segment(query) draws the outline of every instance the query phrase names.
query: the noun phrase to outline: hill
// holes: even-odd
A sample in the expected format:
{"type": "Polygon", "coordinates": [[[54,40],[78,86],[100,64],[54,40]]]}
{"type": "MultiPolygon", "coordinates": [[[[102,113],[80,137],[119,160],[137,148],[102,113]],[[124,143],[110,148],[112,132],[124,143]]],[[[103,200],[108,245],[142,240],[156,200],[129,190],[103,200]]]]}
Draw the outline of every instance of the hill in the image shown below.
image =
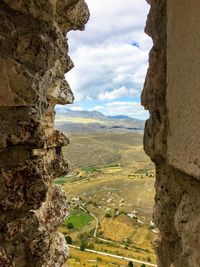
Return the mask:
{"type": "MultiPolygon", "coordinates": [[[[155,257],[152,245],[156,230],[152,220],[152,216],[154,197],[154,166],[145,154],[143,150],[143,122],[121,115],[113,117],[108,117],[99,112],[77,111],[66,110],[64,113],[58,113],[56,120],[58,128],[70,136],[70,144],[63,148],[64,157],[70,161],[71,165],[71,173],[58,178],[55,183],[61,185],[68,195],[69,215],[60,230],[66,237],[70,237],[73,246],[80,246],[83,242],[87,248],[99,252],[108,253],[122,257],[116,259],[101,255],[92,253],[88,251],[80,251],[74,247],[71,250],[71,256],[68,262],[67,266],[74,267],[96,267],[127,266],[128,262],[124,257],[155,264],[155,257]],[[133,130],[133,126],[137,128],[133,130]]],[[[141,264],[133,262],[135,267],[141,267],[141,264]]]]}
{"type": "Polygon", "coordinates": [[[143,136],[141,133],[131,132],[113,132],[109,131],[107,132],[103,132],[93,133],[75,134],[70,136],[70,144],[62,149],[65,157],[70,160],[71,165],[73,169],[84,167],[93,166],[97,167],[115,162],[119,162],[123,166],[145,166],[151,163],[148,157],[144,153],[142,144],[143,136]]]}
{"type": "Polygon", "coordinates": [[[122,115],[114,116],[106,116],[100,112],[96,111],[75,111],[68,109],[62,109],[56,108],[56,127],[60,130],[70,134],[71,133],[83,133],[105,131],[140,131],[140,132],[144,130],[144,121],[122,115]]]}

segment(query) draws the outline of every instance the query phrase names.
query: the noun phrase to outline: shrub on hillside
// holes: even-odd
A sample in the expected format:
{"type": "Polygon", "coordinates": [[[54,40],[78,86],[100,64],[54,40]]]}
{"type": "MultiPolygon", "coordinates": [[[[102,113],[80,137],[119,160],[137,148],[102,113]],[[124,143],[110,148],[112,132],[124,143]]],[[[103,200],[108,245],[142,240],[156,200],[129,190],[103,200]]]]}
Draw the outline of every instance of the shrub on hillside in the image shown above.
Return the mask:
{"type": "Polygon", "coordinates": [[[82,240],[81,238],[80,245],[80,250],[83,251],[87,248],[88,244],[87,240],[88,239],[84,238],[82,240]]]}
{"type": "Polygon", "coordinates": [[[106,213],[105,216],[107,218],[111,218],[111,214],[110,213],[106,213]]]}
{"type": "Polygon", "coordinates": [[[68,223],[67,224],[67,228],[69,229],[73,229],[74,227],[74,225],[70,222],[68,223]]]}
{"type": "Polygon", "coordinates": [[[68,235],[66,236],[65,237],[67,244],[72,244],[72,240],[71,236],[68,235]]]}
{"type": "Polygon", "coordinates": [[[134,266],[132,261],[129,262],[127,267],[134,267],[134,266]]]}

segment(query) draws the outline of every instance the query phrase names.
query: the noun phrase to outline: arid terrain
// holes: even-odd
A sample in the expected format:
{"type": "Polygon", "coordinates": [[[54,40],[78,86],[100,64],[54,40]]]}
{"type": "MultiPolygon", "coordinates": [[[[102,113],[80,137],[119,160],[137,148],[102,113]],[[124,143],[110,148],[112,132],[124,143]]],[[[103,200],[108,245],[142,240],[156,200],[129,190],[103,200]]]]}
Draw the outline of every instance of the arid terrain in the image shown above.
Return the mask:
{"type": "Polygon", "coordinates": [[[71,167],[71,171],[68,175],[57,178],[55,182],[63,187],[68,195],[69,205],[69,216],[60,230],[72,246],[70,251],[70,258],[66,266],[73,267],[81,266],[96,267],[116,266],[120,267],[128,265],[129,259],[133,259],[140,262],[133,262],[136,267],[144,266],[142,262],[146,262],[146,266],[152,266],[156,263],[152,243],[156,230],[152,221],[152,216],[154,193],[154,167],[143,151],[142,141],[143,137],[142,133],[130,131],[109,130],[99,132],[70,134],[70,145],[64,148],[63,152],[66,158],[70,159],[71,167]],[[95,251],[102,253],[115,255],[119,258],[113,258],[107,255],[95,254],[95,251]],[[79,246],[81,250],[77,249],[79,246]]]}

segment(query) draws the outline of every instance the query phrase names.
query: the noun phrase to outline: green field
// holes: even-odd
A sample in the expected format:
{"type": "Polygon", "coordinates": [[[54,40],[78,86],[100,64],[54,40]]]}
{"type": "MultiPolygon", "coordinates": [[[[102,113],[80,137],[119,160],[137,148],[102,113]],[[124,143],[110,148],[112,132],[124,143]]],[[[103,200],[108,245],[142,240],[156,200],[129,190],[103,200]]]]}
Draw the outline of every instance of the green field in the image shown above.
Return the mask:
{"type": "Polygon", "coordinates": [[[138,169],[136,172],[136,174],[142,174],[146,175],[147,174],[147,170],[145,169],[138,169]]]}
{"type": "Polygon", "coordinates": [[[73,211],[72,214],[70,214],[68,218],[65,222],[64,224],[66,227],[68,223],[72,223],[75,229],[81,229],[90,222],[94,219],[91,215],[88,214],[81,210],[76,210],[78,211],[73,211]]]}
{"type": "Polygon", "coordinates": [[[59,177],[54,180],[54,183],[60,185],[65,184],[67,180],[65,176],[61,176],[63,177],[59,177]]]}
{"type": "MultiPolygon", "coordinates": [[[[62,177],[55,180],[56,183],[61,185],[67,194],[70,208],[73,211],[65,222],[64,226],[60,229],[66,236],[70,235],[73,241],[73,245],[81,246],[81,235],[87,240],[87,246],[98,251],[107,252],[117,255],[120,255],[146,261],[150,258],[152,263],[155,263],[155,256],[152,244],[152,240],[155,238],[154,228],[151,224],[154,199],[155,194],[154,189],[155,175],[154,166],[148,157],[145,155],[142,144],[143,138],[142,134],[138,133],[101,132],[101,133],[76,134],[69,139],[71,144],[63,149],[63,153],[66,159],[70,160],[72,167],[72,172],[66,178],[62,177]],[[83,207],[89,212],[98,218],[97,238],[93,236],[96,225],[96,220],[89,214],[81,210],[80,206],[83,207]],[[67,227],[68,222],[73,224],[73,230],[67,227]],[[121,247],[119,244],[128,246],[129,249],[121,247]],[[98,238],[109,240],[109,242],[102,241],[98,238]]],[[[77,250],[73,250],[68,266],[72,267],[83,266],[91,267],[124,266],[125,262],[121,260],[112,264],[108,258],[101,256],[102,262],[94,262],[97,256],[87,252],[81,252],[77,250]]],[[[140,265],[135,264],[136,267],[140,267],[140,265]]]]}
{"type": "Polygon", "coordinates": [[[99,168],[91,166],[90,166],[88,167],[81,168],[81,172],[82,171],[86,173],[101,172],[103,171],[99,168]]]}

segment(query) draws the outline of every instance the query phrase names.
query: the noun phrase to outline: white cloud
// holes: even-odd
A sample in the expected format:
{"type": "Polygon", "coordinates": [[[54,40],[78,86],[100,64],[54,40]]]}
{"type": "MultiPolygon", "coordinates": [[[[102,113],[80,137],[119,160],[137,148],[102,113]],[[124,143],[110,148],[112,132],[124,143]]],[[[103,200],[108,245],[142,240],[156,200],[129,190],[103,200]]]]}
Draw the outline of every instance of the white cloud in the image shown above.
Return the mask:
{"type": "Polygon", "coordinates": [[[100,111],[104,110],[105,107],[103,106],[94,106],[94,107],[89,110],[92,111],[100,111]]]}
{"type": "Polygon", "coordinates": [[[86,0],[90,10],[91,16],[84,32],[77,31],[68,33],[69,53],[76,67],[66,74],[66,79],[70,84],[75,96],[75,109],[83,107],[88,110],[94,109],[102,111],[109,115],[126,114],[133,117],[147,117],[147,113],[145,113],[139,102],[119,102],[105,103],[107,102],[124,97],[130,100],[136,95],[137,101],[142,89],[148,63],[148,53],[152,44],[151,38],[144,34],[144,29],[149,7],[145,0],[86,0]]]}
{"type": "Polygon", "coordinates": [[[100,101],[101,100],[111,100],[120,98],[125,97],[132,97],[138,95],[138,91],[134,89],[128,89],[124,86],[121,87],[117,89],[115,89],[112,91],[104,92],[100,93],[98,97],[100,101]]]}
{"type": "Polygon", "coordinates": [[[112,44],[107,45],[103,45],[96,47],[80,47],[73,53],[72,57],[75,63],[75,68],[70,71],[66,76],[66,77],[74,91],[76,99],[79,101],[85,100],[88,96],[96,100],[99,94],[114,90],[116,88],[125,87],[130,89],[134,86],[138,91],[138,95],[142,88],[147,66],[147,53],[137,47],[127,44],[112,44]]]}
{"type": "Polygon", "coordinates": [[[143,29],[146,21],[146,17],[149,10],[149,6],[146,2],[146,0],[86,0],[89,7],[91,16],[86,28],[85,32],[79,33],[81,32],[69,33],[68,35],[70,40],[69,45],[71,42],[70,49],[72,51],[78,47],[76,46],[89,45],[98,46],[99,44],[106,43],[106,44],[113,43],[129,43],[135,41],[139,42],[141,48],[143,49],[149,45],[150,39],[146,37],[143,33],[143,29]]]}
{"type": "Polygon", "coordinates": [[[83,108],[78,106],[73,106],[75,107],[70,107],[71,110],[76,111],[80,111],[85,110],[83,108]]]}
{"type": "Polygon", "coordinates": [[[106,103],[104,113],[107,115],[112,115],[110,116],[117,115],[121,115],[121,114],[130,116],[130,117],[146,119],[148,116],[148,112],[144,110],[144,108],[137,102],[124,102],[118,101],[116,102],[106,103]]]}
{"type": "Polygon", "coordinates": [[[61,112],[62,112],[66,109],[70,109],[76,111],[80,111],[84,110],[84,108],[78,105],[70,104],[68,105],[56,105],[56,111],[61,112]]]}

